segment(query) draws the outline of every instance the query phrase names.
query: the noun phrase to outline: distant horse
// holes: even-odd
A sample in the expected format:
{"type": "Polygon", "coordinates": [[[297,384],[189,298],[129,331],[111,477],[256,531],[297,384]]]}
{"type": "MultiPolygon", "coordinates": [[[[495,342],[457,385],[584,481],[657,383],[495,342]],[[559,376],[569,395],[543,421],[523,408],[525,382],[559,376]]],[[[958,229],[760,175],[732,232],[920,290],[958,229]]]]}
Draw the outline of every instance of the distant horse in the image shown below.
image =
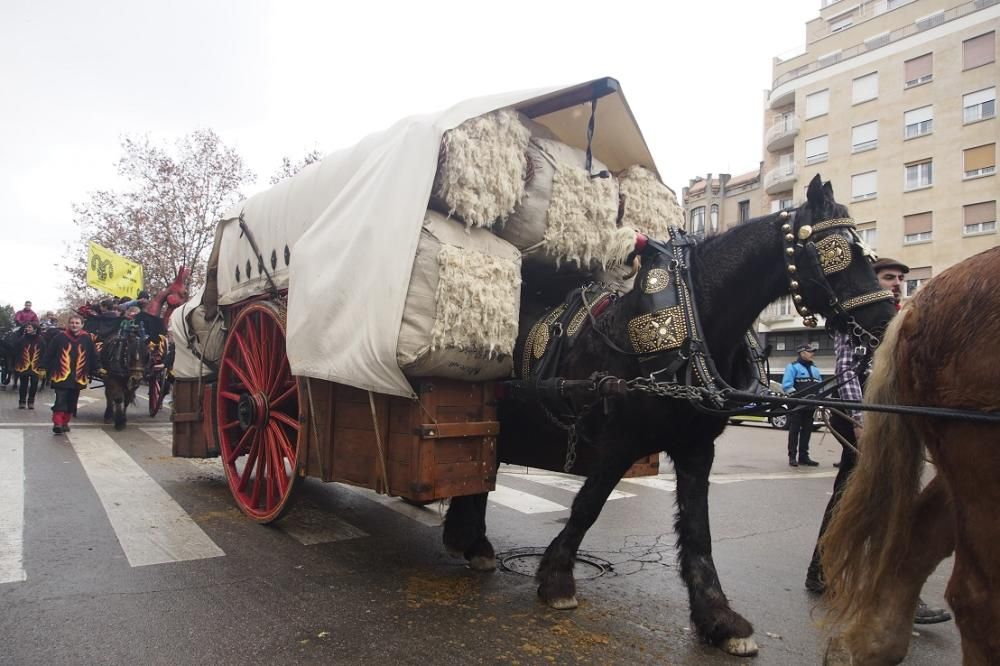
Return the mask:
{"type": "MultiPolygon", "coordinates": [[[[830,619],[844,631],[830,642],[827,664],[896,664],[907,654],[920,587],[937,564],[955,550],[954,568],[945,593],[961,633],[964,664],[997,664],[1000,653],[1000,425],[906,415],[868,413],[859,449],[861,453],[821,545],[830,619]],[[919,484],[926,446],[938,474],[921,492],[919,484]]],[[[924,285],[893,322],[875,356],[874,371],[868,383],[866,399],[875,404],[904,404],[988,411],[1000,410],[1000,353],[1000,248],[991,248],[951,268],[924,285]]]]}
{"type": "Polygon", "coordinates": [[[166,334],[160,319],[147,313],[140,313],[130,324],[119,318],[95,319],[88,318],[85,328],[97,337],[102,366],[108,373],[102,377],[105,387],[106,409],[104,415],[105,424],[113,421],[116,430],[122,430],[127,426],[127,407],[135,402],[136,391],[149,370],[151,354],[161,345],[165,348],[166,334]]]}
{"type": "MultiPolygon", "coordinates": [[[[693,246],[690,256],[690,281],[704,336],[693,344],[711,353],[670,369],[690,381],[692,365],[714,363],[720,378],[741,389],[754,381],[743,338],[757,316],[771,302],[792,290],[799,308],[824,315],[832,327],[864,336],[859,344],[875,341],[894,312],[889,292],[881,291],[865,249],[845,208],[834,200],[832,187],[815,176],[807,189],[807,202],[793,212],[785,211],[749,221],[693,246]]],[[[539,596],[552,607],[564,609],[577,606],[573,567],[579,545],[622,476],[637,459],[663,450],[672,458],[677,478],[677,530],[681,575],[688,588],[692,622],[700,638],[735,655],[756,654],[752,625],[730,607],[720,585],[711,552],[708,506],[708,477],[714,458],[714,441],[726,427],[727,416],[702,411],[685,400],[632,391],[603,405],[600,399],[576,424],[578,453],[590,456],[587,480],[576,497],[566,526],[548,547],[537,572],[539,596]]],[[[637,245],[642,265],[633,289],[607,307],[593,325],[585,325],[572,347],[558,359],[553,376],[580,380],[602,371],[628,381],[663,369],[667,362],[657,345],[671,336],[677,322],[655,304],[666,282],[677,280],[679,262],[664,244],[640,238],[637,245]]],[[[503,400],[500,405],[499,460],[514,447],[531,447],[557,465],[566,455],[567,434],[536,401],[503,400]]],[[[486,494],[453,498],[444,524],[444,543],[450,551],[464,554],[473,568],[494,569],[495,554],[485,532],[486,494]]],[[[532,326],[522,322],[518,350],[532,326]]]]}

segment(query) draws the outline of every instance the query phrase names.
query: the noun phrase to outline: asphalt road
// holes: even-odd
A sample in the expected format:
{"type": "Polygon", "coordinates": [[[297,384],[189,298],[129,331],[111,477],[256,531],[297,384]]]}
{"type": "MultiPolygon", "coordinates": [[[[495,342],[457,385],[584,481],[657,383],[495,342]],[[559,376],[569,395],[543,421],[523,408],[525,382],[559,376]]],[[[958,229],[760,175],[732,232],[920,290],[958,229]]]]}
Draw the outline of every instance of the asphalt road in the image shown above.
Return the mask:
{"type": "MultiPolygon", "coordinates": [[[[581,547],[585,561],[577,566],[579,609],[555,612],[537,601],[531,575],[540,553],[565,522],[577,478],[505,466],[487,516],[490,535],[504,565],[494,574],[478,574],[446,555],[440,544],[440,506],[417,508],[361,490],[306,480],[291,514],[273,528],[253,524],[233,504],[219,462],[171,458],[169,410],[150,420],[141,399],[125,432],[101,424],[102,395],[88,391],[72,433],[55,437],[48,426],[51,392],[39,394],[39,410],[16,410],[16,395],[0,392],[0,582],[0,660],[0,664],[271,664],[275,663],[510,664],[725,664],[743,661],[783,665],[819,663],[825,641],[814,599],[802,586],[823,508],[829,496],[840,446],[822,432],[814,434],[812,454],[822,467],[789,469],[783,433],[764,426],[731,426],[719,441],[710,499],[715,561],[731,604],[755,624],[760,656],[742,661],[699,643],[689,627],[687,597],[677,571],[672,527],[674,496],[669,464],[656,479],[623,481],[581,547]]],[[[954,623],[919,628],[906,664],[959,664],[960,642],[954,623]]],[[[925,585],[924,599],[940,605],[952,563],[946,560],[925,585]]]]}

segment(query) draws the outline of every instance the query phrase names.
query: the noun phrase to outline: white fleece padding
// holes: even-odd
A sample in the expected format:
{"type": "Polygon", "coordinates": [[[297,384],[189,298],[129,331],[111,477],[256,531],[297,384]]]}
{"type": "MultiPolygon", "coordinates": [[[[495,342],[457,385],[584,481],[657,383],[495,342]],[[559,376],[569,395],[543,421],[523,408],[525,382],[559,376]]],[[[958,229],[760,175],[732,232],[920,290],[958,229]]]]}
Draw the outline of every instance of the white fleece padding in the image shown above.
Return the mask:
{"type": "Polygon", "coordinates": [[[558,264],[563,261],[573,261],[583,268],[593,265],[604,267],[621,264],[634,247],[635,235],[634,230],[617,227],[618,205],[618,187],[613,177],[595,179],[583,169],[564,163],[556,165],[546,227],[544,252],[558,264]]]}
{"type": "MultiPolygon", "coordinates": [[[[552,200],[554,182],[557,166],[561,164],[575,167],[582,171],[586,162],[586,152],[554,140],[533,136],[528,147],[527,156],[532,165],[530,169],[532,175],[526,185],[524,196],[512,215],[503,224],[493,229],[496,233],[522,251],[529,251],[533,258],[546,258],[546,253],[543,244],[546,239],[549,220],[549,208],[552,200]]],[[[603,163],[594,158],[591,170],[596,173],[607,169],[603,163]]],[[[611,218],[613,224],[617,216],[617,192],[614,203],[615,211],[611,218]]],[[[560,257],[553,255],[550,263],[555,263],[560,257]]],[[[610,206],[611,202],[609,197],[605,202],[605,207],[610,206]]]]}
{"type": "Polygon", "coordinates": [[[443,202],[448,214],[457,216],[469,226],[489,228],[497,221],[506,218],[523,196],[527,169],[526,151],[531,133],[514,111],[502,110],[481,117],[470,119],[443,135],[441,150],[442,157],[435,177],[434,197],[443,202]]]}
{"type": "Polygon", "coordinates": [[[673,226],[683,227],[684,214],[673,192],[658,179],[654,173],[638,165],[632,165],[618,175],[619,183],[623,204],[622,226],[634,229],[656,239],[664,239],[668,237],[668,227],[673,226]]]}
{"type": "Polygon", "coordinates": [[[517,331],[521,279],[520,274],[520,252],[505,241],[482,229],[465,229],[460,221],[449,219],[435,211],[427,211],[410,280],[399,336],[397,359],[405,374],[410,377],[430,376],[479,381],[509,376],[512,368],[512,354],[517,331]]]}
{"type": "Polygon", "coordinates": [[[204,287],[198,290],[182,305],[172,312],[168,325],[175,347],[173,371],[177,378],[194,378],[207,376],[213,373],[213,368],[199,360],[199,356],[214,364],[218,363],[224,343],[224,330],[221,322],[208,321],[205,316],[205,307],[202,303],[204,287]]]}

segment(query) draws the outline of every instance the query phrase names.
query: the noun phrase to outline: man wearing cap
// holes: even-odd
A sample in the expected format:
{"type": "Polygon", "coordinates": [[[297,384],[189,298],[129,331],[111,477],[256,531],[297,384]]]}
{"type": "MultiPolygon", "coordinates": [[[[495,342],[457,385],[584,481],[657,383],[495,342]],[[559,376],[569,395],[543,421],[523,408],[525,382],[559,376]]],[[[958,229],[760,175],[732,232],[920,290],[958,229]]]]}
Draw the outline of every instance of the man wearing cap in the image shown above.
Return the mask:
{"type": "MultiPolygon", "coordinates": [[[[855,346],[849,335],[837,332],[834,339],[836,357],[835,372],[839,379],[838,396],[844,400],[860,402],[862,398],[862,389],[865,376],[859,378],[855,371],[862,359],[861,350],[855,346]]],[[[822,573],[818,543],[825,532],[832,513],[841,498],[843,486],[856,464],[857,456],[853,448],[844,446],[837,476],[835,480],[832,494],[825,511],[812,560],[808,568],[805,586],[810,591],[822,593],[825,589],[822,573]]],[[[892,292],[897,310],[899,309],[902,296],[901,288],[909,269],[908,265],[884,256],[872,264],[881,287],[892,292]]],[[[831,426],[835,432],[852,446],[856,445],[863,431],[863,411],[849,410],[854,423],[834,413],[831,418],[831,426]]],[[[946,609],[930,607],[920,599],[913,621],[918,624],[930,624],[948,621],[952,617],[946,609]]]]}
{"type": "MultiPolygon", "coordinates": [[[[795,467],[799,465],[816,466],[819,464],[809,457],[809,441],[811,437],[814,409],[810,407],[800,407],[788,413],[788,447],[789,465],[795,467]]],[[[821,374],[814,364],[813,359],[817,346],[811,342],[797,346],[798,358],[786,367],[782,384],[785,392],[805,392],[822,381],[821,374]]]]}

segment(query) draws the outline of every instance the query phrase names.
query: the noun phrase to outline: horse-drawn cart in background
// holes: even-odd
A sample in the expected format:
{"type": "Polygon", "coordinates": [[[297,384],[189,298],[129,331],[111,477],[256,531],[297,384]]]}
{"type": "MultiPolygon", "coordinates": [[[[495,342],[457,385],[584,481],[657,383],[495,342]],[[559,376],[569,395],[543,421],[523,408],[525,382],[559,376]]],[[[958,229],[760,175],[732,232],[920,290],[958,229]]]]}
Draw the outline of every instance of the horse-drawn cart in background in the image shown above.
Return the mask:
{"type": "MultiPolygon", "coordinates": [[[[643,177],[664,201],[655,216],[665,224],[682,220],[674,195],[660,181],[648,149],[616,81],[603,78],[576,86],[470,100],[439,114],[409,118],[355,146],[333,154],[231,209],[219,223],[203,289],[172,315],[170,327],[176,346],[172,454],[184,457],[221,456],[228,484],[241,510],[263,524],[282,516],[301,476],[353,484],[421,503],[495,489],[498,430],[496,384],[512,376],[519,307],[523,288],[555,301],[614,262],[599,253],[625,236],[630,247],[635,235],[620,220],[627,187],[609,172],[643,177]],[[556,188],[567,173],[610,201],[611,229],[587,247],[559,255],[543,247],[553,239],[510,239],[513,224],[488,228],[498,214],[515,217],[540,202],[538,187],[556,188]],[[474,142],[490,132],[514,137],[514,150],[500,144],[524,193],[493,211],[488,205],[499,196],[488,167],[479,182],[463,182],[458,175],[462,132],[474,142]],[[475,285],[446,286],[446,273],[456,280],[478,279],[475,285]],[[446,309],[442,304],[452,287],[460,293],[446,309]],[[575,160],[572,170],[559,163],[575,160]]],[[[516,447],[500,456],[504,462],[583,472],[588,464],[586,450],[575,461],[557,465],[516,447]]],[[[658,455],[635,462],[632,475],[656,474],[658,455]]],[[[592,215],[581,206],[584,223],[592,215]]]]}

